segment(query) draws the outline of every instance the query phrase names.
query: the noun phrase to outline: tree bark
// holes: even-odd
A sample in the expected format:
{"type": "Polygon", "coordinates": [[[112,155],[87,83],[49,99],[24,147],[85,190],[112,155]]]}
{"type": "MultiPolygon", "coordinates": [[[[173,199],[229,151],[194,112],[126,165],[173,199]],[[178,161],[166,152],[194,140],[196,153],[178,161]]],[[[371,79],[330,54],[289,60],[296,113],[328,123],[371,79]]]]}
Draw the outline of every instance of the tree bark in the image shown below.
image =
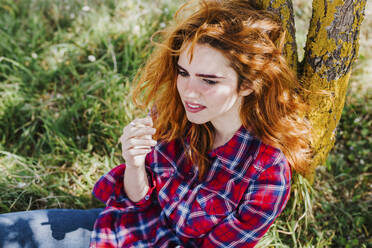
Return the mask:
{"type": "Polygon", "coordinates": [[[298,58],[292,0],[257,0],[256,4],[264,9],[270,10],[278,14],[286,31],[286,43],[284,52],[289,63],[298,74],[300,81],[305,89],[302,94],[306,103],[311,107],[306,116],[313,126],[311,147],[314,155],[309,173],[306,177],[313,182],[315,169],[319,165],[324,164],[329,152],[334,145],[336,128],[341,116],[351,71],[351,66],[358,54],[360,27],[364,17],[365,6],[367,0],[313,0],[312,7],[312,16],[306,42],[304,61],[299,62],[298,58]]]}
{"type": "Polygon", "coordinates": [[[297,71],[298,63],[298,56],[296,38],[296,34],[294,17],[292,0],[259,0],[255,2],[261,9],[265,9],[273,12],[279,16],[282,22],[283,27],[286,33],[286,42],[284,46],[284,53],[287,59],[287,61],[295,71],[297,71]]]}
{"type": "Polygon", "coordinates": [[[357,57],[359,48],[359,40],[360,28],[364,15],[366,0],[313,0],[313,10],[305,50],[305,54],[301,69],[302,72],[299,76],[304,86],[311,92],[303,92],[305,101],[310,105],[310,111],[306,114],[313,127],[312,138],[313,138],[312,149],[314,153],[314,157],[312,161],[312,173],[307,177],[313,181],[314,175],[315,167],[325,163],[327,157],[329,152],[334,145],[335,139],[336,128],[341,116],[351,71],[352,64],[357,57]],[[325,91],[325,95],[315,93],[315,92],[325,91]]]}

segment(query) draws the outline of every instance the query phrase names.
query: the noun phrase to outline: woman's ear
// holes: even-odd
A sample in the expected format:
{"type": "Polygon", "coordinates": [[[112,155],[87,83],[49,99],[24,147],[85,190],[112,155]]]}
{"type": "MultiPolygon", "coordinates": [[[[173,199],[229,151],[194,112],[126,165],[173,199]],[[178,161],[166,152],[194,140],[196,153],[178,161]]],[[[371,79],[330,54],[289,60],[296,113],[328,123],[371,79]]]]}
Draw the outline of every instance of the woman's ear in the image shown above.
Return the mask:
{"type": "Polygon", "coordinates": [[[251,94],[253,91],[253,90],[249,88],[244,88],[246,89],[242,89],[239,91],[239,95],[243,96],[247,96],[251,94]]]}

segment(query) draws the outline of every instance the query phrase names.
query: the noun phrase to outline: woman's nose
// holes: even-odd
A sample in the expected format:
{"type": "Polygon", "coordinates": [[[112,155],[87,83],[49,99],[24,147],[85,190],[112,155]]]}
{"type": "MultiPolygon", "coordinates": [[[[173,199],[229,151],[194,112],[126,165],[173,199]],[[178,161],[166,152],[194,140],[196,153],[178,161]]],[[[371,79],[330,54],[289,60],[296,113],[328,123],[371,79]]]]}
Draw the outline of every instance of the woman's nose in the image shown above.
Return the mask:
{"type": "Polygon", "coordinates": [[[196,78],[190,77],[186,80],[184,90],[184,96],[191,98],[194,97],[198,97],[199,95],[200,90],[199,89],[198,79],[196,78]]]}

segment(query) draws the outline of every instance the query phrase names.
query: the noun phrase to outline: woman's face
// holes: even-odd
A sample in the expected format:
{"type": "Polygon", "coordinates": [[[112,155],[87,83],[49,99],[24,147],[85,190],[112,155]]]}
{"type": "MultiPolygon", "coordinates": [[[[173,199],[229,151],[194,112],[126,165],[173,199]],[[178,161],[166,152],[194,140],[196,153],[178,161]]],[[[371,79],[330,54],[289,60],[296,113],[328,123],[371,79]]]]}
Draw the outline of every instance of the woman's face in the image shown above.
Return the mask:
{"type": "Polygon", "coordinates": [[[190,122],[197,124],[202,124],[210,121],[216,129],[222,129],[229,126],[233,122],[240,122],[239,115],[239,110],[243,97],[249,94],[252,90],[243,90],[238,92],[237,88],[238,84],[238,75],[230,66],[229,60],[219,51],[206,44],[195,44],[193,52],[193,58],[190,63],[190,44],[186,43],[179,57],[178,66],[177,88],[186,112],[187,117],[190,122]]]}

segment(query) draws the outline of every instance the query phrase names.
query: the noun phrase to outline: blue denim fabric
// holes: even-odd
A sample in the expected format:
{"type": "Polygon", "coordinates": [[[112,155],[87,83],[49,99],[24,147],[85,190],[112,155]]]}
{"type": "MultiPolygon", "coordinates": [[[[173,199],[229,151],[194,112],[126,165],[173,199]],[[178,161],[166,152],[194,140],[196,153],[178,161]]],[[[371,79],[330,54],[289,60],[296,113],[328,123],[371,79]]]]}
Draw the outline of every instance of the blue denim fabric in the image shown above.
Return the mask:
{"type": "Polygon", "coordinates": [[[79,210],[69,209],[49,209],[45,210],[38,210],[0,214],[0,248],[17,248],[21,247],[28,248],[52,248],[67,247],[76,248],[89,246],[90,236],[95,220],[102,209],[79,210]]]}

